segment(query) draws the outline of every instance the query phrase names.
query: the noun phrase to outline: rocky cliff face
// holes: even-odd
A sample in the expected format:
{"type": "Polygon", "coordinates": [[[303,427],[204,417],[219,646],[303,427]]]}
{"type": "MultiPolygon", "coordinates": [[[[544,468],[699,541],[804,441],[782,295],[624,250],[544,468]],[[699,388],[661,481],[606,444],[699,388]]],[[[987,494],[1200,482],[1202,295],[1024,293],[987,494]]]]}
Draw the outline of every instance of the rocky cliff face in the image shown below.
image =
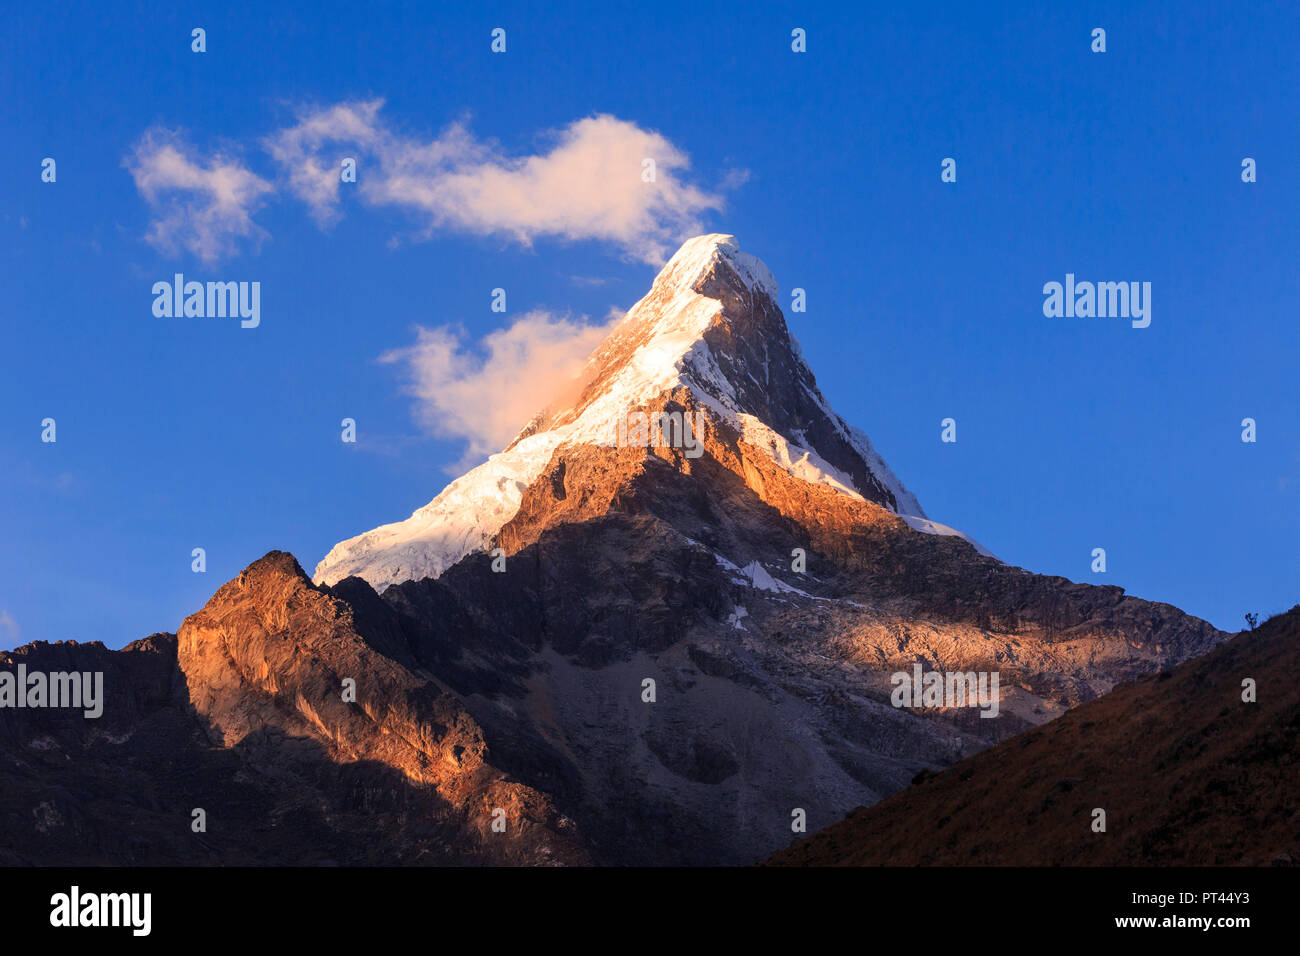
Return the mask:
{"type": "Polygon", "coordinates": [[[1129,681],[1208,651],[1228,636],[1172,607],[1011,567],[926,515],[865,438],[828,408],[783,321],[770,272],[727,236],[688,242],[590,361],[577,397],[541,411],[506,450],[453,484],[412,518],[339,544],[308,581],[290,555],[272,553],[226,585],[171,638],[124,652],[115,667],[142,666],[151,676],[120,705],[123,743],[109,743],[27,711],[7,732],[4,754],[18,790],[5,813],[10,853],[39,860],[43,844],[137,862],[143,852],[113,842],[80,844],[54,825],[39,840],[21,829],[37,811],[38,782],[57,776],[84,818],[106,833],[126,811],[119,793],[150,790],[157,807],[141,811],[167,858],[236,859],[418,863],[752,863],[788,843],[797,810],[813,831],[903,788],[920,772],[944,767],[1129,681]],[[922,670],[998,673],[1001,682],[996,720],[970,707],[894,707],[892,674],[922,670]],[[616,426],[631,413],[697,423],[691,441],[631,442],[616,426]],[[210,820],[239,818],[241,837],[190,839],[188,806],[208,806],[210,820]],[[150,755],[136,728],[150,720],[167,729],[166,757],[150,755]],[[90,792],[119,795],[88,803],[75,796],[77,773],[88,774],[90,792]],[[505,834],[490,830],[494,810],[504,810],[505,834]],[[343,699],[346,680],[355,681],[356,701],[343,699]],[[110,782],[134,773],[127,791],[110,782]]]}

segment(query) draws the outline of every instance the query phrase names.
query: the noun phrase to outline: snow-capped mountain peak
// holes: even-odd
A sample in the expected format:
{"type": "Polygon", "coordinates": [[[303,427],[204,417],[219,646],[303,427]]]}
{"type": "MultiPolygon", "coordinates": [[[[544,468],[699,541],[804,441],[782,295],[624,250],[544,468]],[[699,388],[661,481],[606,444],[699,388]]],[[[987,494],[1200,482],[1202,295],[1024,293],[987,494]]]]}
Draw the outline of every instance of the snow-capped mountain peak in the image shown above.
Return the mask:
{"type": "Polygon", "coordinates": [[[380,527],[336,545],[316,568],[315,581],[331,584],[351,575],[360,575],[380,590],[403,580],[435,577],[466,554],[483,549],[518,510],[524,494],[561,447],[614,445],[630,412],[650,407],[668,394],[689,395],[718,424],[734,431],[743,442],[769,456],[779,468],[801,480],[882,505],[927,533],[960,534],[927,518],[913,495],[898,481],[866,436],[836,415],[822,395],[777,305],[778,285],[761,260],[741,250],[735,236],[714,234],[689,239],[659,272],[646,296],[634,305],[588,359],[577,399],[557,401],[538,414],[506,449],[451,483],[433,500],[405,520],[380,527]]]}

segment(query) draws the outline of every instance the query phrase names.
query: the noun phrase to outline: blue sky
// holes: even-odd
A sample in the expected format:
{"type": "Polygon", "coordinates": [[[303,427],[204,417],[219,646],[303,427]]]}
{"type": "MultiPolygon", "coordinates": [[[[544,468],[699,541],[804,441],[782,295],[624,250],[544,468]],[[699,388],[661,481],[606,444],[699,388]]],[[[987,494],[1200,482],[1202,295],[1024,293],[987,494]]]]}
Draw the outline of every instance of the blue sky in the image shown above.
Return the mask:
{"type": "Polygon", "coordinates": [[[111,2],[17,8],[0,42],[0,258],[5,298],[0,378],[0,646],[62,638],[119,644],[177,625],[242,568],[273,547],[292,551],[309,571],[336,541],[407,515],[441,490],[468,443],[424,429],[400,363],[380,357],[415,344],[417,328],[457,327],[465,350],[531,311],[594,325],[640,298],[654,275],[654,244],[691,226],[732,234],[770,266],[783,290],[806,288],[808,312],[786,315],[834,408],[866,433],[933,518],[965,530],[1010,563],[1173,603],[1227,630],[1300,601],[1300,452],[1296,245],[1300,13],[1293,4],[958,5],[654,5],[446,6],[446,10],[400,13],[372,4],[146,6],[111,2]],[[680,201],[611,225],[597,214],[555,226],[556,209],[520,211],[489,186],[422,203],[394,155],[452,144],[479,173],[548,160],[582,120],[604,116],[613,137],[652,136],[691,164],[662,170],[680,201]],[[376,102],[373,149],[334,206],[305,202],[266,145],[325,108],[376,102]],[[151,286],[179,271],[194,279],[261,282],[261,326],[246,330],[233,320],[155,318],[151,286]],[[1153,323],[1044,317],[1042,286],[1070,272],[1082,279],[1151,281],[1153,323]],[[175,176],[220,168],[252,178],[246,220],[198,218],[175,176]],[[158,164],[157,143],[173,143],[187,164],[179,174],[158,164]],[[341,418],[357,420],[360,442],[339,442],[341,418]],[[942,418],[958,420],[957,444],[940,442],[942,418]],[[507,53],[490,53],[491,29],[507,29],[507,53]],[[957,159],[957,183],[940,183],[942,158],[957,159]],[[150,230],[176,214],[171,247],[150,230]],[[1107,53],[1090,52],[1092,28],[1107,29],[1107,53]],[[191,28],[206,29],[207,53],[191,53],[191,28]],[[1094,547],[1107,549],[1107,574],[1089,570],[1094,547]],[[489,310],[494,287],[508,290],[506,314],[489,310]],[[806,29],[808,53],[790,51],[792,28],[806,29]],[[1241,442],[1242,418],[1258,421],[1258,442],[1241,442]],[[1258,182],[1241,182],[1242,158],[1257,160],[1258,182]],[[192,548],[206,548],[207,573],[191,572],[192,548]],[[43,418],[57,420],[57,443],[41,443],[43,418]],[[57,182],[41,182],[42,158],[57,160],[57,182]]]}

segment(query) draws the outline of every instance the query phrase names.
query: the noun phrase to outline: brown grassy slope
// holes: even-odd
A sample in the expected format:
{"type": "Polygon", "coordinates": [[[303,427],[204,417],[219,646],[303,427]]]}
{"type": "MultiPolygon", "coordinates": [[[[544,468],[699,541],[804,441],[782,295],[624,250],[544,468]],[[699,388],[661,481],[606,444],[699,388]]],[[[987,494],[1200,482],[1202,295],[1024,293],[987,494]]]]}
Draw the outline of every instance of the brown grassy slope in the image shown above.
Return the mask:
{"type": "Polygon", "coordinates": [[[1170,671],[1129,684],[949,768],[780,851],[769,860],[770,865],[1286,865],[1300,858],[1300,606],[1170,671]],[[1257,703],[1242,702],[1242,681],[1249,677],[1257,681],[1257,703]],[[1107,833],[1094,833],[1091,827],[1094,807],[1106,810],[1107,833]]]}

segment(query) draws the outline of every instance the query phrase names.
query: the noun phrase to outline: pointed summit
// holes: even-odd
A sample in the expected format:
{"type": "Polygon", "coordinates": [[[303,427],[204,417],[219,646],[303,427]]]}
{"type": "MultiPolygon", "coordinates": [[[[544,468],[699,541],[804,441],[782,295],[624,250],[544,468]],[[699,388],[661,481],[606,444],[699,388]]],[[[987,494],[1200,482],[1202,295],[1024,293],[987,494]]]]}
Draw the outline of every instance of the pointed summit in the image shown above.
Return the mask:
{"type": "MultiPolygon", "coordinates": [[[[725,437],[725,451],[710,448],[747,482],[759,481],[753,462],[759,457],[795,479],[889,509],[918,530],[941,534],[960,534],[927,519],[918,502],[891,471],[866,436],[835,413],[818,388],[777,303],[778,285],[763,261],[741,249],[734,235],[712,234],[689,239],[659,272],[650,289],[589,357],[577,391],[546,406],[503,451],[455,481],[405,521],[383,526],[336,545],[316,569],[315,581],[330,584],[350,575],[362,576],[379,590],[400,581],[436,576],[466,554],[483,549],[517,513],[526,491],[565,449],[610,448],[627,441],[627,422],[639,413],[696,414],[711,434],[725,437]]],[[[690,459],[676,465],[688,470],[690,459]]]]}
{"type": "Polygon", "coordinates": [[[654,281],[654,287],[667,286],[699,292],[699,286],[722,264],[731,269],[739,280],[751,291],[762,292],[775,301],[779,290],[777,283],[765,264],[756,257],[742,251],[735,236],[727,234],[707,234],[687,240],[668,262],[654,281]]]}

